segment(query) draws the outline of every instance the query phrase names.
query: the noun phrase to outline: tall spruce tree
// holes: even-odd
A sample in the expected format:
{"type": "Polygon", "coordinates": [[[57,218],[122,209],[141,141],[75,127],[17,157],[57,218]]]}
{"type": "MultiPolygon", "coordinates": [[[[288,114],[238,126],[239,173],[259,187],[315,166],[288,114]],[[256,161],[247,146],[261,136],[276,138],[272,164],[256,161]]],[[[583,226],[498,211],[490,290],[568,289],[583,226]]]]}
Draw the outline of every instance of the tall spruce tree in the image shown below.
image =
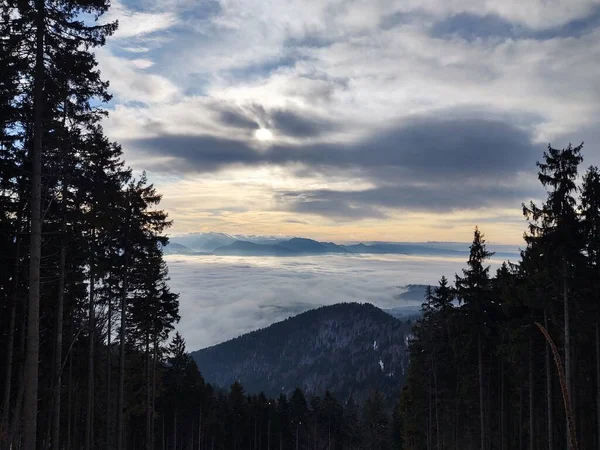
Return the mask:
{"type": "Polygon", "coordinates": [[[598,447],[600,449],[600,172],[597,167],[591,166],[584,175],[581,191],[581,214],[586,262],[585,270],[583,277],[586,282],[586,308],[594,319],[595,351],[596,399],[596,412],[598,447]]]}
{"type": "MultiPolygon", "coordinates": [[[[562,297],[563,311],[563,342],[565,375],[568,395],[573,397],[572,380],[571,309],[571,298],[572,285],[576,267],[580,262],[580,252],[582,247],[580,223],[576,208],[577,201],[574,195],[578,189],[576,183],[579,166],[583,159],[581,155],[583,143],[575,147],[570,144],[562,150],[553,148],[549,145],[543,156],[543,162],[538,162],[539,171],[538,178],[547,191],[547,201],[540,207],[532,202],[527,206],[523,206],[524,215],[530,220],[529,233],[524,236],[528,246],[538,246],[545,260],[545,266],[553,272],[552,278],[560,281],[553,284],[553,298],[562,297]]],[[[567,437],[567,448],[572,447],[567,437]]]]}
{"type": "Polygon", "coordinates": [[[485,265],[486,261],[494,254],[486,249],[484,235],[476,228],[470,250],[469,259],[467,263],[468,268],[463,270],[463,277],[456,276],[456,288],[458,299],[471,325],[471,331],[476,341],[477,349],[479,397],[480,439],[480,450],[486,450],[487,440],[486,442],[485,408],[484,365],[483,356],[487,326],[486,320],[488,315],[491,289],[491,284],[489,276],[489,265],[485,265]]]}

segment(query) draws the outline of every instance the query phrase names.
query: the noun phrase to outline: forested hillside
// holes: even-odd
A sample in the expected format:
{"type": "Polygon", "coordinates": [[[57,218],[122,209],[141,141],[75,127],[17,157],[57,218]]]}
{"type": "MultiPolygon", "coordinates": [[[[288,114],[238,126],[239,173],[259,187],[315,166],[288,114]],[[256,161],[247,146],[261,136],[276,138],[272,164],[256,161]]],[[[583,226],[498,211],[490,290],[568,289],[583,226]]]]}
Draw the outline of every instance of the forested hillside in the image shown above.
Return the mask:
{"type": "Polygon", "coordinates": [[[275,397],[281,393],[289,395],[298,386],[308,395],[322,395],[328,390],[339,398],[345,399],[351,396],[361,404],[373,390],[379,390],[392,403],[399,386],[403,384],[408,366],[408,354],[405,343],[411,328],[410,321],[402,321],[369,304],[348,303],[321,307],[226,342],[191,354],[200,368],[205,379],[217,386],[227,387],[239,379],[249,393],[257,394],[261,392],[275,397]]]}
{"type": "Polygon", "coordinates": [[[548,192],[544,204],[523,205],[523,211],[530,224],[525,234],[526,247],[520,261],[504,265],[493,275],[485,261],[492,255],[486,249],[482,233],[476,229],[467,268],[455,278],[454,286],[445,278],[426,296],[422,317],[414,327],[410,350],[411,361],[407,386],[403,390],[399,411],[404,449],[524,449],[600,448],[600,176],[597,168],[591,167],[585,173],[579,186],[578,171],[583,159],[581,155],[582,145],[561,150],[549,147],[539,165],[539,179],[548,192]],[[550,340],[556,345],[557,353],[553,353],[550,340]]]}
{"type": "Polygon", "coordinates": [[[168,242],[163,232],[171,225],[166,213],[157,208],[161,198],[143,174],[135,178],[122,159],[121,147],[107,138],[100,124],[106,113],[102,104],[110,99],[107,82],[101,79],[93,51],[115,31],[116,23],[102,25],[97,20],[109,7],[108,0],[52,2],[42,0],[0,3],[0,299],[1,410],[0,423],[0,449],[124,448],[130,440],[144,438],[133,434],[138,420],[150,422],[156,394],[158,360],[162,358],[162,346],[178,317],[178,296],[167,285],[167,268],[160,249],[168,242]]]}

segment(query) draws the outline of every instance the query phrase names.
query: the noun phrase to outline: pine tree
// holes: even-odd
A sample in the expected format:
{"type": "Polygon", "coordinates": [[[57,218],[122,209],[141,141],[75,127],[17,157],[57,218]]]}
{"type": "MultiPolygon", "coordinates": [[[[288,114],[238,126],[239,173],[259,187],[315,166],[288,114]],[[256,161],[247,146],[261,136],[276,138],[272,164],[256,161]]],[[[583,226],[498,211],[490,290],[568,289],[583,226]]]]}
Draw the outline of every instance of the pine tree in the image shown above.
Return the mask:
{"type": "MultiPolygon", "coordinates": [[[[544,161],[537,163],[539,169],[538,178],[549,194],[546,201],[540,208],[532,202],[529,207],[523,206],[525,216],[530,219],[529,234],[524,237],[529,246],[538,245],[546,261],[546,267],[553,268],[562,285],[555,285],[555,294],[562,294],[564,332],[563,339],[565,374],[568,394],[572,396],[572,354],[570,325],[571,319],[571,303],[570,298],[571,284],[581,248],[581,237],[579,221],[576,209],[576,200],[573,194],[577,191],[576,181],[578,173],[578,167],[582,160],[581,151],[584,143],[576,147],[569,146],[561,150],[548,146],[548,150],[544,154],[544,161]]],[[[567,438],[567,445],[570,449],[570,443],[567,438]]]]}
{"type": "Polygon", "coordinates": [[[590,167],[584,176],[581,192],[581,211],[584,245],[586,256],[586,270],[583,277],[587,281],[587,295],[589,299],[587,303],[590,313],[594,318],[595,349],[596,359],[596,412],[598,445],[600,449],[600,280],[600,172],[597,167],[590,167]]]}
{"type": "Polygon", "coordinates": [[[485,430],[485,392],[483,374],[483,364],[484,336],[486,332],[486,319],[489,309],[488,305],[491,287],[489,276],[489,266],[483,265],[494,253],[487,251],[483,234],[476,227],[473,242],[471,246],[467,269],[463,269],[463,277],[456,276],[456,285],[457,295],[467,316],[477,343],[478,377],[479,393],[480,449],[485,450],[487,444],[485,430]]]}

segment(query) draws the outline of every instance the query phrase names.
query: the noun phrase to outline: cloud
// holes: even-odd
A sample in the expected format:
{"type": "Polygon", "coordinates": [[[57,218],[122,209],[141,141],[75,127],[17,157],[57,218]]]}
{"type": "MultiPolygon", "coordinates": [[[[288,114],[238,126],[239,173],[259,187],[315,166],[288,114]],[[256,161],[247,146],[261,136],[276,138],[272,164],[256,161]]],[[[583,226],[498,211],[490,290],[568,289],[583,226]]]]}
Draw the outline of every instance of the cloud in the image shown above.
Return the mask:
{"type": "Polygon", "coordinates": [[[383,308],[418,306],[420,301],[395,300],[394,295],[402,291],[397,287],[409,284],[434,284],[444,275],[450,278],[466,264],[461,258],[414,258],[397,255],[379,256],[344,256],[329,255],[318,257],[278,258],[228,257],[197,257],[167,256],[170,273],[170,284],[172,291],[180,293],[180,312],[181,320],[177,328],[185,337],[190,351],[216,344],[253,330],[264,327],[293,315],[315,307],[343,302],[368,302],[383,308]]]}
{"type": "Polygon", "coordinates": [[[103,17],[103,21],[110,22],[118,20],[119,27],[112,37],[116,39],[124,39],[145,36],[160,31],[166,30],[174,26],[177,22],[177,17],[173,12],[165,11],[150,12],[144,11],[135,11],[128,8],[119,1],[112,1],[110,11],[103,17]]]}
{"type": "Polygon", "coordinates": [[[170,156],[169,169],[183,172],[212,172],[234,167],[290,166],[300,178],[312,173],[345,174],[349,178],[358,173],[372,185],[362,189],[348,188],[340,190],[318,188],[282,189],[277,190],[277,207],[285,211],[320,215],[334,219],[387,218],[386,209],[444,212],[512,205],[517,206],[541,192],[522,178],[536,179],[533,173],[539,153],[528,132],[505,121],[455,117],[457,113],[445,112],[438,116],[424,116],[405,121],[395,126],[384,129],[350,145],[323,144],[291,146],[273,146],[265,149],[249,146],[242,141],[208,136],[163,136],[139,139],[129,144],[151,155],[170,156]]]}
{"type": "Polygon", "coordinates": [[[481,15],[465,12],[446,17],[432,25],[431,30],[432,36],[440,38],[451,38],[458,37],[470,41],[478,39],[493,39],[497,41],[505,39],[527,39],[546,40],[569,37],[579,37],[593,32],[600,24],[600,5],[595,5],[589,15],[540,29],[533,28],[524,23],[512,22],[506,18],[496,14],[481,15]]]}
{"type": "MultiPolygon", "coordinates": [[[[590,162],[596,162],[592,146],[600,120],[600,91],[597,82],[600,65],[600,7],[596,1],[518,0],[297,0],[265,2],[261,0],[202,1],[172,0],[166,2],[114,3],[113,15],[122,17],[122,31],[99,56],[103,78],[110,78],[115,100],[105,127],[111,138],[120,140],[133,167],[172,177],[210,181],[210,208],[198,202],[185,209],[178,200],[174,226],[240,226],[258,227],[258,223],[290,230],[294,213],[319,226],[349,226],[352,219],[364,226],[398,227],[411,211],[453,227],[466,211],[490,216],[494,208],[510,208],[537,195],[534,164],[548,143],[586,140],[590,162]],[[248,194],[237,183],[240,176],[258,183],[251,172],[264,174],[260,187],[248,194]],[[257,128],[269,128],[275,140],[259,143],[254,137],[257,128]],[[252,204],[243,211],[236,209],[242,203],[252,204]],[[139,22],[123,28],[128,20],[139,22]]],[[[503,221],[505,230],[514,225],[503,221]]]]}
{"type": "Polygon", "coordinates": [[[120,102],[127,102],[131,101],[143,104],[161,103],[171,101],[178,93],[178,88],[165,77],[145,71],[154,65],[154,62],[148,59],[132,59],[117,57],[108,50],[98,49],[96,53],[100,65],[102,76],[106,79],[110,80],[109,91],[117,97],[120,102]]]}
{"type": "Polygon", "coordinates": [[[384,213],[372,206],[361,202],[353,202],[353,200],[361,194],[330,191],[318,193],[317,192],[301,193],[286,193],[284,197],[286,198],[287,210],[295,212],[313,214],[340,220],[356,220],[366,218],[372,218],[383,219],[387,217],[384,213]],[[293,201],[289,202],[290,197],[293,201]],[[330,196],[327,194],[334,194],[330,196]],[[346,198],[339,198],[346,196],[346,198]]]}
{"type": "MultiPolygon", "coordinates": [[[[414,178],[428,177],[436,179],[442,173],[448,178],[484,178],[494,174],[499,177],[530,168],[539,153],[527,131],[504,121],[467,118],[438,117],[434,114],[409,119],[376,131],[357,142],[348,144],[321,143],[292,146],[273,145],[266,150],[254,147],[248,142],[202,135],[167,135],[133,140],[127,143],[144,152],[172,157],[176,161],[181,161],[180,170],[199,171],[211,171],[230,165],[292,164],[297,163],[316,168],[327,168],[376,170],[378,174],[388,174],[391,167],[400,170],[395,175],[414,178]]],[[[290,127],[302,122],[293,115],[289,115],[290,127]]],[[[451,117],[451,112],[439,113],[451,117]]]]}
{"type": "Polygon", "coordinates": [[[272,113],[271,118],[272,124],[275,130],[280,131],[283,135],[295,137],[316,137],[331,132],[336,129],[336,125],[331,121],[323,117],[317,117],[308,115],[304,115],[288,110],[277,110],[272,113]]]}
{"type": "Polygon", "coordinates": [[[223,109],[219,111],[219,121],[226,126],[250,130],[254,130],[260,127],[256,120],[251,119],[241,112],[236,111],[227,109],[223,109]]]}
{"type": "Polygon", "coordinates": [[[449,2],[442,2],[435,0],[410,0],[401,2],[399,9],[405,11],[422,10],[439,17],[447,17],[464,13],[482,16],[497,15],[506,21],[524,25],[533,29],[540,30],[554,28],[585,17],[593,13],[598,4],[593,0],[575,0],[568,2],[560,0],[529,0],[525,2],[518,0],[461,0],[449,2]]]}
{"type": "Polygon", "coordinates": [[[286,192],[282,195],[284,204],[292,211],[345,219],[370,218],[383,218],[388,217],[381,208],[444,213],[460,210],[472,210],[508,206],[518,206],[527,199],[540,193],[540,189],[533,189],[528,185],[500,184],[496,181],[490,184],[467,184],[458,182],[452,183],[442,182],[434,184],[410,183],[358,191],[346,191],[326,190],[286,192]]]}

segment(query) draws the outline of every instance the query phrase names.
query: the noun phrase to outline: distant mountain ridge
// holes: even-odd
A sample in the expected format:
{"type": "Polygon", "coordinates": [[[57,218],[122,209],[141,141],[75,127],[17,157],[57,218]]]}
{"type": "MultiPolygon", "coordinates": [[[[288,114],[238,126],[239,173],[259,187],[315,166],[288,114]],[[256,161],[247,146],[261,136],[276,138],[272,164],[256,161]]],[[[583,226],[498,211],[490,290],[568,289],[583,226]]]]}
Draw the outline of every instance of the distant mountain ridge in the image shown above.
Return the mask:
{"type": "Polygon", "coordinates": [[[236,241],[231,244],[214,249],[213,253],[217,255],[264,256],[262,255],[283,256],[291,256],[305,254],[344,253],[351,253],[351,251],[345,247],[330,243],[322,243],[314,240],[303,238],[293,238],[288,240],[283,241],[273,244],[260,244],[243,241],[236,241]]]}
{"type": "Polygon", "coordinates": [[[173,254],[182,255],[209,255],[205,252],[200,252],[189,248],[181,244],[170,242],[165,246],[163,248],[163,253],[167,255],[173,254]]]}
{"type": "MultiPolygon", "coordinates": [[[[342,245],[331,242],[320,242],[312,239],[297,237],[283,239],[275,236],[237,236],[218,233],[202,233],[191,235],[174,237],[166,248],[169,254],[184,254],[189,255],[199,252],[220,255],[245,256],[282,256],[315,255],[331,253],[344,254],[396,254],[420,256],[468,257],[468,244],[464,244],[465,248],[461,250],[458,243],[448,243],[446,248],[443,243],[434,242],[428,243],[413,243],[379,242],[342,245]]],[[[510,246],[499,246],[499,251],[496,256],[506,259],[519,257],[518,250],[511,251],[510,246]]]]}
{"type": "Polygon", "coordinates": [[[242,382],[247,392],[252,393],[264,392],[268,395],[277,395],[282,392],[289,393],[298,386],[310,394],[322,394],[327,388],[341,399],[351,395],[358,400],[365,399],[370,390],[377,388],[392,397],[404,381],[408,360],[406,342],[411,326],[407,321],[399,320],[370,304],[344,303],[314,309],[218,345],[194,352],[192,356],[206,380],[220,387],[227,387],[237,380],[242,382]]]}
{"type": "Polygon", "coordinates": [[[281,235],[277,236],[262,236],[235,234],[235,235],[225,233],[213,232],[203,232],[199,233],[193,233],[172,237],[169,241],[183,245],[193,250],[207,252],[211,252],[219,247],[230,245],[236,241],[243,241],[258,244],[275,244],[283,240],[289,239],[290,237],[281,235]]]}

